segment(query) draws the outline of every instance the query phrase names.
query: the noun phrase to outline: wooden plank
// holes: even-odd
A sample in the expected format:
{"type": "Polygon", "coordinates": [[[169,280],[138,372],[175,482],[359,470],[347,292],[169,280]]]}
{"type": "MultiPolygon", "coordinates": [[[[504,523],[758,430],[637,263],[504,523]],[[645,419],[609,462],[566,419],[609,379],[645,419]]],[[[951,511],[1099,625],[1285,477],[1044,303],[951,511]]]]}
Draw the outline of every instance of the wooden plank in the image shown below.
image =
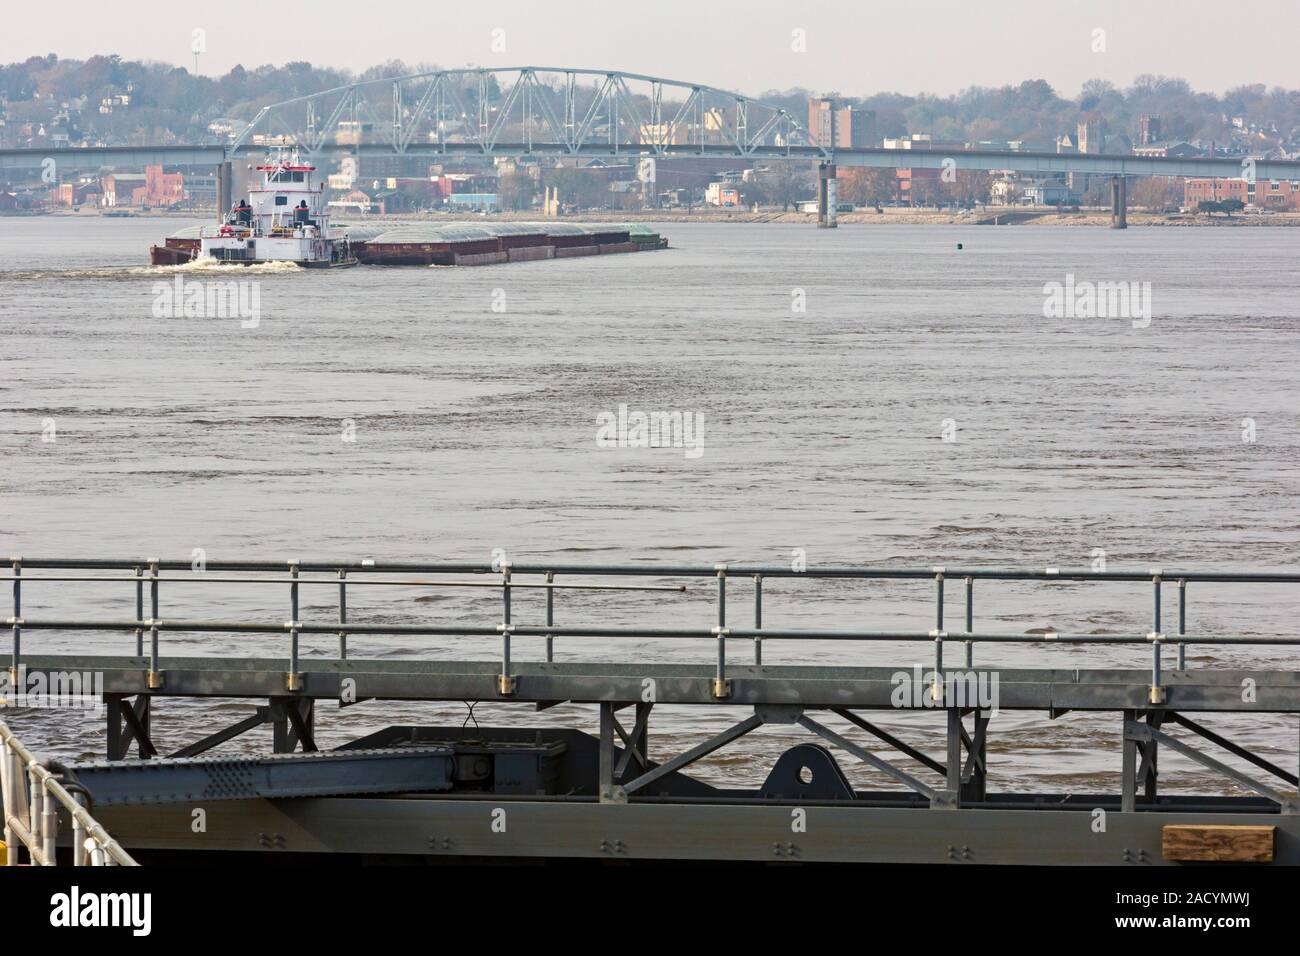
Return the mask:
{"type": "Polygon", "coordinates": [[[1275,825],[1164,825],[1162,832],[1162,852],[1165,860],[1192,862],[1243,862],[1270,863],[1274,861],[1275,825]]]}

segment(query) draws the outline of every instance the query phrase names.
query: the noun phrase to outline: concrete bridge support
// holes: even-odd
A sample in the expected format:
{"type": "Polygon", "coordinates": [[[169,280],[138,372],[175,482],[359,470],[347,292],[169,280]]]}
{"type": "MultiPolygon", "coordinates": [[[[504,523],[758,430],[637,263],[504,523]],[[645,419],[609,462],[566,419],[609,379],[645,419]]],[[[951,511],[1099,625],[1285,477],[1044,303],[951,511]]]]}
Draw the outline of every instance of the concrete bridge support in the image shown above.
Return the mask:
{"type": "Polygon", "coordinates": [[[217,165],[216,170],[217,198],[216,197],[218,218],[223,219],[233,203],[232,191],[233,183],[233,162],[227,161],[217,165]]]}
{"type": "Polygon", "coordinates": [[[836,172],[836,166],[832,163],[821,163],[818,167],[818,189],[817,193],[818,209],[818,228],[836,228],[838,224],[837,219],[837,208],[838,202],[836,172]]]}
{"type": "Polygon", "coordinates": [[[1111,182],[1112,209],[1111,216],[1111,229],[1127,229],[1127,214],[1126,210],[1127,200],[1126,178],[1122,176],[1114,176],[1111,182]]]}

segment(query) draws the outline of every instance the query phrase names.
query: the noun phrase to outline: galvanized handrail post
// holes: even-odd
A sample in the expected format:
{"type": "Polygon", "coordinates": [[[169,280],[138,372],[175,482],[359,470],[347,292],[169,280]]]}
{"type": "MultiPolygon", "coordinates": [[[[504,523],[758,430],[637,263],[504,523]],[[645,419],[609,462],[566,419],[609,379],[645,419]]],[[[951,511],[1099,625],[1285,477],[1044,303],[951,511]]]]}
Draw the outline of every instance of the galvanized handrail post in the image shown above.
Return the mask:
{"type": "Polygon", "coordinates": [[[932,633],[935,639],[935,669],[934,680],[931,691],[932,699],[937,702],[943,702],[943,642],[946,635],[944,631],[944,592],[945,568],[941,566],[933,567],[935,576],[936,610],[936,627],[932,633]]]}
{"type": "Polygon", "coordinates": [[[39,765],[37,759],[31,758],[26,767],[29,788],[27,830],[31,840],[30,851],[40,852],[39,848],[42,844],[41,831],[43,802],[39,780],[35,771],[39,765]]]}
{"type": "MultiPolygon", "coordinates": [[[[546,591],[545,613],[546,617],[545,623],[548,628],[554,626],[554,588],[547,586],[546,591]]],[[[547,662],[553,662],[553,635],[548,633],[545,638],[545,658],[547,662]]],[[[545,582],[549,585],[553,585],[555,576],[553,571],[547,571],[545,575],[545,582]]]]}
{"type": "Polygon", "coordinates": [[[6,866],[18,866],[20,843],[17,833],[13,827],[13,821],[20,819],[23,781],[21,763],[17,756],[6,747],[3,758],[8,768],[8,785],[5,803],[4,837],[7,849],[6,866]]]}
{"type": "Polygon", "coordinates": [[[718,583],[718,590],[717,594],[718,604],[718,627],[725,627],[726,621],[726,583],[727,573],[725,565],[720,564],[715,566],[715,573],[718,583]]]}
{"type": "Polygon", "coordinates": [[[287,562],[291,577],[290,592],[291,615],[288,624],[290,635],[290,645],[289,666],[286,684],[288,691],[298,691],[302,689],[302,679],[299,670],[299,577],[300,565],[298,559],[292,559],[287,562]]]}
{"type": "Polygon", "coordinates": [[[346,579],[346,569],[340,568],[338,572],[339,586],[339,606],[338,613],[340,629],[338,633],[340,659],[347,659],[347,632],[345,628],[347,617],[346,579]]]}
{"type": "MultiPolygon", "coordinates": [[[[968,575],[965,580],[966,634],[973,634],[973,577],[968,575]]],[[[973,667],[973,640],[966,640],[965,645],[965,651],[966,655],[965,666],[969,669],[973,667]]]]}
{"type": "MultiPolygon", "coordinates": [[[[72,826],[73,830],[72,847],[72,866],[79,867],[85,865],[85,843],[87,838],[85,828],[77,814],[72,814],[72,826]]],[[[78,806],[84,807],[84,800],[80,793],[73,793],[73,797],[78,806]]]]}
{"type": "Polygon", "coordinates": [[[1161,648],[1164,640],[1162,629],[1162,587],[1163,575],[1161,569],[1153,569],[1152,574],[1153,596],[1153,629],[1150,636],[1153,645],[1152,682],[1149,693],[1149,703],[1154,704],[1161,704],[1165,702],[1166,694],[1161,682],[1162,660],[1161,648]]]}
{"type": "Polygon", "coordinates": [[[59,826],[58,816],[54,798],[46,785],[42,782],[40,789],[42,800],[42,853],[49,865],[55,865],[57,861],[57,838],[59,826]]]}
{"type": "Polygon", "coordinates": [[[146,685],[151,689],[161,688],[163,682],[161,673],[158,666],[159,650],[159,559],[152,557],[149,561],[150,577],[151,614],[150,623],[150,661],[146,685]]]}
{"type": "MultiPolygon", "coordinates": [[[[134,570],[135,577],[136,619],[138,623],[143,621],[143,568],[137,565],[134,570]]],[[[137,626],[135,630],[136,646],[136,657],[142,657],[144,653],[143,646],[143,626],[137,626]]]]}
{"type": "Polygon", "coordinates": [[[1165,635],[1157,631],[1150,635],[1153,647],[1152,670],[1152,682],[1149,695],[1149,704],[1163,704],[1166,699],[1166,693],[1162,683],[1162,657],[1161,650],[1165,635]]]}
{"type": "Polygon", "coordinates": [[[22,843],[22,837],[13,824],[24,825],[28,812],[29,801],[26,779],[25,762],[17,749],[10,743],[6,748],[6,758],[8,762],[9,791],[6,806],[6,828],[8,835],[5,842],[10,849],[8,856],[8,865],[13,866],[19,865],[17,850],[22,843]]]}
{"type": "MultiPolygon", "coordinates": [[[[1179,593],[1178,632],[1181,638],[1186,635],[1186,592],[1187,582],[1185,578],[1181,578],[1178,583],[1179,593]]],[[[1186,669],[1186,643],[1180,640],[1178,644],[1178,670],[1182,671],[1186,669]]]]}
{"type": "Polygon", "coordinates": [[[0,740],[0,819],[3,826],[3,839],[7,849],[7,866],[17,866],[19,842],[11,824],[11,817],[16,817],[19,811],[18,789],[21,785],[21,771],[17,759],[10,746],[8,740],[0,740]]]}
{"type": "Polygon", "coordinates": [[[1160,633],[1162,630],[1162,609],[1161,605],[1162,579],[1162,572],[1159,570],[1152,570],[1152,578],[1154,603],[1153,614],[1153,633],[1160,633]]]}
{"type": "Polygon", "coordinates": [[[715,698],[720,699],[730,696],[729,682],[726,677],[726,654],[725,643],[727,634],[726,619],[726,591],[727,569],[726,564],[716,564],[714,570],[718,582],[717,625],[714,631],[716,639],[716,668],[712,691],[715,698]]]}
{"type": "Polygon", "coordinates": [[[938,629],[930,633],[935,642],[935,660],[934,675],[931,690],[931,698],[937,703],[942,703],[944,699],[944,677],[943,672],[944,662],[943,658],[944,644],[947,634],[942,629],[938,629]]]}
{"type": "Polygon", "coordinates": [[[15,695],[19,695],[24,689],[20,687],[21,645],[21,577],[22,561],[21,557],[12,557],[13,582],[12,586],[13,600],[12,647],[12,659],[10,671],[10,683],[12,691],[15,695]]]}
{"type": "Polygon", "coordinates": [[[13,836],[9,821],[9,815],[11,800],[9,782],[9,749],[7,741],[0,740],[0,837],[11,856],[15,852],[13,836]]]}
{"type": "Polygon", "coordinates": [[[498,679],[498,692],[503,696],[509,696],[515,692],[516,682],[511,673],[511,633],[512,629],[511,584],[512,563],[508,561],[502,561],[499,566],[502,575],[503,619],[501,627],[502,641],[502,659],[501,672],[498,679]]]}
{"type": "Polygon", "coordinates": [[[944,580],[945,576],[943,567],[935,567],[936,603],[936,630],[941,632],[944,628],[944,580]]]}
{"type": "MultiPolygon", "coordinates": [[[[755,591],[754,620],[754,628],[759,631],[762,627],[762,592],[763,578],[761,574],[755,574],[753,578],[755,591]]],[[[762,664],[762,638],[757,636],[754,639],[754,662],[757,666],[762,664]]]]}

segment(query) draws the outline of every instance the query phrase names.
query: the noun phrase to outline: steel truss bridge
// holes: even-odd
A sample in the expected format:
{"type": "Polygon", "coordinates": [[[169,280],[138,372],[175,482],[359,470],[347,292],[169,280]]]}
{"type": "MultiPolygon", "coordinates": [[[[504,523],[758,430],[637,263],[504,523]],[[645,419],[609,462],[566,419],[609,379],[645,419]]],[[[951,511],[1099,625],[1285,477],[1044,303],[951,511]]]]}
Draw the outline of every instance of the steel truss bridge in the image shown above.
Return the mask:
{"type": "MultiPolygon", "coordinates": [[[[50,802],[36,844],[53,860],[77,822],[144,862],[212,850],[465,857],[1153,864],[1208,860],[1300,864],[1300,805],[1294,730],[1276,756],[1249,749],[1213,726],[1218,713],[1300,715],[1300,671],[1243,664],[1243,648],[1273,655],[1300,645],[1300,635],[1189,629],[1189,590],[1232,583],[1268,595],[1300,585],[1298,573],[915,568],[424,563],[365,560],[209,561],[197,572],[189,560],[13,559],[3,579],[13,587],[10,690],[39,676],[51,693],[62,675],[100,674],[108,759],[49,764],[56,782],[90,801],[96,818],[64,820],[50,802]],[[1037,712],[1049,723],[1071,711],[1114,714],[1118,792],[1023,793],[999,791],[987,757],[998,719],[970,690],[997,677],[996,711],[1037,712]],[[1151,595],[1150,630],[1102,634],[983,630],[976,626],[976,590],[1062,584],[1107,589],[1146,587],[1151,595]],[[763,613],[811,610],[795,580],[835,593],[871,581],[929,585],[933,629],[774,628],[763,613]],[[518,714],[522,723],[496,727],[390,727],[328,751],[317,744],[318,705],[365,701],[490,702],[518,714]],[[760,788],[714,787],[688,774],[698,761],[767,725],[800,741],[780,755],[760,788]],[[980,662],[980,648],[1031,643],[1053,651],[1090,645],[1127,646],[1146,655],[1149,667],[1000,668],[980,662]],[[258,701],[247,717],[163,755],[155,703],[177,698],[258,701]],[[651,729],[660,704],[728,711],[730,726],[690,747],[651,748],[651,729]],[[1183,796],[1161,790],[1161,756],[1187,757],[1238,793],[1183,796]],[[412,596],[458,592],[491,598],[452,621],[409,610],[412,596]],[[184,612],[199,592],[218,604],[256,592],[265,614],[223,620],[184,612]],[[527,724],[529,714],[564,703],[591,706],[600,731],[527,724]],[[879,659],[907,643],[927,648],[933,662],[909,694],[898,695],[898,675],[914,664],[879,659]],[[267,725],[273,730],[270,755],[212,757],[212,749],[267,725]],[[878,715],[904,711],[929,718],[930,739],[905,741],[880,724],[878,715]],[[245,635],[251,655],[193,655],[205,634],[245,635]],[[370,638],[383,635],[426,643],[438,654],[376,655],[370,638]],[[674,664],[625,653],[632,643],[700,649],[674,664]],[[847,664],[802,664],[809,641],[841,643],[847,664]],[[74,634],[118,635],[122,654],[77,653],[74,634]],[[886,788],[856,790],[838,764],[842,759],[870,766],[886,788]],[[610,602],[622,595],[643,609],[631,626],[610,624],[610,602]],[[694,626],[665,626],[663,615],[682,602],[710,618],[694,626]],[[1234,665],[1188,663],[1187,648],[1233,650],[1234,665]],[[60,615],[61,595],[85,601],[89,592],[101,617],[60,615]],[[348,613],[357,595],[387,594],[406,603],[348,613]],[[206,809],[208,833],[191,832],[192,807],[206,809]],[[597,641],[603,652],[566,661],[573,648],[597,641]],[[470,641],[497,654],[455,656],[470,641]]],[[[19,838],[36,824],[15,763],[6,774],[6,812],[19,838]]]]}
{"type": "Polygon", "coordinates": [[[444,70],[360,82],[263,107],[232,144],[0,150],[0,172],[31,172],[52,158],[60,171],[147,165],[218,166],[246,157],[261,157],[274,146],[293,146],[314,159],[329,156],[527,157],[631,162],[641,158],[709,158],[734,161],[803,160],[825,165],[1015,171],[1029,174],[1082,173],[1100,175],[1280,179],[1300,179],[1300,161],[1254,160],[1245,168],[1240,160],[977,150],[841,148],[820,141],[783,107],[706,85],[622,71],[537,67],[444,70]]]}

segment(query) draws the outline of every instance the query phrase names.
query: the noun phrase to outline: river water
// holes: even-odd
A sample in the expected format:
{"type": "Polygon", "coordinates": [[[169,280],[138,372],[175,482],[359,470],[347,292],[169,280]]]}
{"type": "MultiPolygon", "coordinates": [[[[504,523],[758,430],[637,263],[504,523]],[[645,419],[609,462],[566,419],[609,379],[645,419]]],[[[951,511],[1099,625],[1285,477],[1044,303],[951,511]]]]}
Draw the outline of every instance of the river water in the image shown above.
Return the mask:
{"type": "MultiPolygon", "coordinates": [[[[844,226],[698,223],[663,227],[674,248],[658,253],[459,269],[250,270],[235,276],[257,293],[258,319],[171,316],[158,304],[175,283],[208,281],[212,273],[147,267],[147,246],[183,223],[162,220],[0,219],[0,549],[29,556],[268,558],[317,557],[489,561],[497,548],[517,562],[767,563],[850,564],[911,566],[1088,567],[1104,550],[1108,569],[1296,569],[1300,537],[1299,230],[844,226]],[[1149,282],[1150,318],[1044,318],[1045,283],[1075,281],[1149,282]],[[597,416],[630,409],[689,413],[702,423],[702,450],[598,447],[597,416]]],[[[991,789],[1085,791],[1118,787],[1119,716],[999,714],[990,730],[991,789]]],[[[1150,585],[980,585],[976,601],[977,630],[1144,633],[1150,629],[1150,585]]],[[[766,583],[764,625],[926,630],[933,626],[932,585],[766,583]]],[[[1294,634],[1300,595],[1285,585],[1190,588],[1189,632],[1294,634]]],[[[684,594],[559,595],[560,621],[712,625],[713,587],[704,582],[684,594]]],[[[386,589],[349,596],[353,620],[494,623],[499,611],[491,595],[386,589]]],[[[464,723],[466,706],[370,702],[343,710],[318,707],[318,740],[329,747],[393,723],[464,723]]],[[[1146,647],[978,646],[977,665],[1146,668],[1146,647]]],[[[6,718],[40,751],[67,756],[103,754],[102,721],[61,712],[9,711],[6,718]]],[[[163,589],[163,611],[285,620],[287,594],[178,586],[163,589]]],[[[757,784],[795,735],[769,726],[717,753],[696,770],[713,783],[757,784]]],[[[166,752],[247,714],[252,703],[163,700],[154,713],[155,740],[166,752]]],[[[930,650],[920,645],[768,645],[766,663],[928,664],[930,650]]],[[[661,760],[741,717],[737,708],[663,708],[652,721],[651,756],[661,760]]],[[[79,590],[27,586],[24,613],[131,615],[131,586],[79,590]]],[[[711,645],[572,641],[558,644],[558,660],[710,661],[711,645]]],[[[1211,715],[1206,723],[1294,769],[1296,718],[1211,715]]],[[[353,656],[490,659],[495,641],[353,637],[353,656]]],[[[165,654],[283,654],[283,637],[164,636],[165,654]]],[[[594,707],[566,705],[541,713],[484,704],[474,710],[480,724],[568,724],[595,730],[594,707]]],[[[1300,649],[1191,648],[1189,666],[1297,667],[1300,649]]],[[[25,650],[128,653],[132,638],[28,631],[25,650]]],[[[1187,792],[1234,792],[1227,782],[1170,753],[1161,758],[1162,788],[1187,792]]],[[[878,722],[941,757],[941,717],[883,713],[878,722]]],[[[304,618],[334,620],[333,588],[305,589],[304,618]]],[[[516,621],[541,623],[540,591],[516,599],[516,621]]],[[[881,779],[843,755],[851,780],[877,786],[881,779]]],[[[737,582],[731,619],[748,615],[749,588],[737,582]]],[[[333,654],[333,638],[304,641],[304,654],[333,654]]],[[[961,621],[961,585],[952,584],[948,614],[961,621]]],[[[267,748],[269,731],[229,745],[267,748]]],[[[516,657],[538,659],[540,648],[518,640],[516,657]]]]}

